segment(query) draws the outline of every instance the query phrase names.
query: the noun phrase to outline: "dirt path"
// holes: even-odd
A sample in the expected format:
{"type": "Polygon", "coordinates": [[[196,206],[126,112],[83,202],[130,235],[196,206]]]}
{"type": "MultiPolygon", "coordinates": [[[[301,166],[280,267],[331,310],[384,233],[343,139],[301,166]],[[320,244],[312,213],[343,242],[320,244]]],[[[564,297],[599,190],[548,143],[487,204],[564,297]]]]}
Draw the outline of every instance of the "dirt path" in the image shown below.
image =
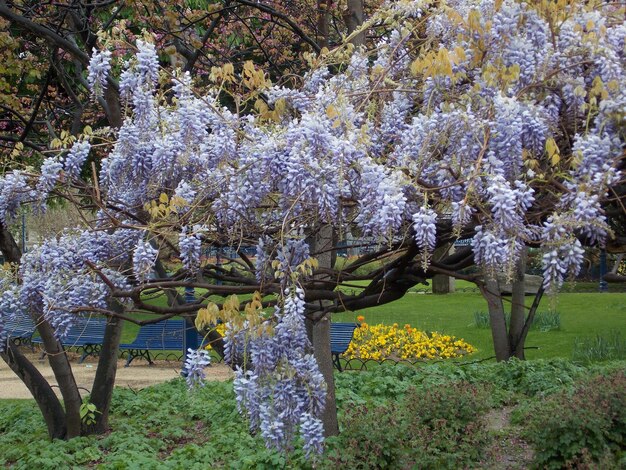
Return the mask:
{"type": "Polygon", "coordinates": [[[511,412],[514,407],[504,406],[506,407],[490,410],[485,417],[487,428],[494,436],[493,444],[487,449],[486,459],[482,464],[482,468],[487,468],[491,470],[522,470],[530,467],[533,459],[533,453],[531,448],[520,436],[520,429],[511,425],[511,412]]]}
{"type": "MultiPolygon", "coordinates": [[[[132,363],[129,368],[124,368],[125,360],[119,360],[116,380],[116,387],[129,387],[135,390],[141,389],[155,384],[165,382],[180,376],[181,363],[176,361],[156,361],[154,366],[150,366],[144,361],[138,360],[132,363]]],[[[32,397],[29,391],[8,366],[0,360],[0,399],[27,399],[32,397]]],[[[82,394],[86,394],[90,391],[96,371],[97,359],[89,358],[82,364],[78,364],[78,357],[74,356],[72,360],[72,367],[78,385],[82,394]]],[[[212,380],[226,380],[232,377],[232,370],[223,364],[214,364],[206,369],[207,379],[212,380]]],[[[56,385],[53,373],[47,360],[40,361],[37,354],[28,354],[29,358],[49,382],[56,385]]],[[[57,394],[59,389],[55,387],[57,394]]]]}

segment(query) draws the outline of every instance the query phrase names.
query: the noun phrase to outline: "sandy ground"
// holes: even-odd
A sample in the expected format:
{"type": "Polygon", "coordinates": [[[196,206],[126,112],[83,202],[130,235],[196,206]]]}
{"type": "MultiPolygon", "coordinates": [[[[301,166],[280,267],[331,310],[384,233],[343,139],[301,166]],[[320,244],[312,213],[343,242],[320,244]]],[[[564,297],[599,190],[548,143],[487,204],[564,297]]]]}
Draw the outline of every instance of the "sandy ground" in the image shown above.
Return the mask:
{"type": "MultiPolygon", "coordinates": [[[[155,361],[154,366],[149,366],[145,360],[137,359],[128,368],[124,368],[125,360],[119,360],[115,386],[122,387],[128,387],[137,390],[178,377],[180,373],[181,363],[177,361],[155,361]]],[[[29,391],[9,367],[4,362],[0,360],[0,399],[15,398],[19,399],[32,397],[29,391]]],[[[83,395],[90,392],[97,365],[97,358],[88,358],[83,364],[78,364],[78,356],[70,354],[72,368],[78,385],[83,395]]],[[[213,364],[205,370],[208,380],[226,380],[232,377],[232,370],[223,364],[213,364]]],[[[47,359],[40,360],[38,353],[34,354],[26,354],[51,384],[57,385],[47,359]]],[[[58,395],[58,387],[54,387],[58,395]]]]}

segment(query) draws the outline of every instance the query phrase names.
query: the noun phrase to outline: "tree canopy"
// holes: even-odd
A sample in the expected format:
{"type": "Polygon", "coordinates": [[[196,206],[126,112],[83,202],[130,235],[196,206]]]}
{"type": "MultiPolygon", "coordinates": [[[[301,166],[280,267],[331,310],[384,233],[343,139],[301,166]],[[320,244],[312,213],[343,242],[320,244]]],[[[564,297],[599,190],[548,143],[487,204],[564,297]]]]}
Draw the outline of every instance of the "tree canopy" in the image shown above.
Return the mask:
{"type": "MultiPolygon", "coordinates": [[[[581,266],[584,245],[605,244],[612,235],[603,207],[622,204],[625,94],[624,50],[626,35],[623,7],[596,2],[461,1],[444,4],[415,1],[386,2],[362,27],[380,36],[374,47],[360,48],[351,43],[305,55],[311,70],[290,86],[273,84],[269,74],[249,61],[236,70],[230,62],[214,68],[198,88],[188,70],[161,69],[155,40],[149,33],[136,40],[134,56],[119,55],[115,37],[101,34],[83,76],[97,100],[113,89],[120,95],[120,128],[89,130],[76,137],[64,133],[51,144],[61,150],[45,157],[39,172],[12,171],[0,179],[0,221],[5,225],[24,203],[43,211],[50,196],[60,197],[83,209],[84,222],[24,254],[19,270],[5,275],[0,303],[0,336],[6,320],[20,314],[33,315],[50,326],[59,340],[78,315],[101,314],[142,324],[132,315],[138,311],[155,313],[154,321],[177,315],[196,316],[200,328],[226,320],[225,353],[227,360],[246,364],[238,369],[234,387],[241,407],[272,448],[289,449],[298,430],[308,451],[321,450],[324,429],[320,418],[326,405],[329,377],[321,375],[304,322],[320,323],[333,313],[387,303],[404,295],[410,287],[441,273],[472,280],[487,290],[498,272],[512,278],[525,246],[543,250],[544,287],[555,290],[581,266]],[[340,239],[365,244],[370,251],[344,266],[333,263],[340,239]],[[210,248],[236,247],[240,256],[224,265],[209,262],[201,253],[210,248]],[[442,257],[433,257],[434,249],[471,236],[472,246],[442,257]],[[178,287],[203,289],[196,303],[176,302],[178,287]],[[170,296],[171,306],[164,308],[145,301],[146,292],[160,292],[170,296]],[[183,265],[169,277],[160,261],[175,255],[183,265]],[[96,165],[84,167],[91,153],[106,155],[96,165]],[[472,264],[481,267],[477,275],[459,272],[472,264]],[[241,248],[255,246],[256,256],[250,258],[241,248]]],[[[191,360],[187,370],[190,380],[202,370],[191,360]]]]}

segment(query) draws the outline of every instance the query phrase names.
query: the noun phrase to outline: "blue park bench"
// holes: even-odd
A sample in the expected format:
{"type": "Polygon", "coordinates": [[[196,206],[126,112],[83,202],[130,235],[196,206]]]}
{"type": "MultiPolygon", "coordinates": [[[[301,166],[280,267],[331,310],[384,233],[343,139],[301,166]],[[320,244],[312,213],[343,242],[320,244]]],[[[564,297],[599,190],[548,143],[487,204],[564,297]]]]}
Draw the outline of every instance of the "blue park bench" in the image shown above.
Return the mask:
{"type": "MultiPolygon", "coordinates": [[[[132,343],[120,344],[119,349],[128,356],[124,367],[128,367],[135,358],[142,357],[147,360],[149,364],[154,364],[149,351],[181,351],[183,346],[183,334],[184,328],[193,328],[188,326],[181,320],[168,320],[141,326],[136,338],[132,343]]],[[[339,355],[346,351],[353,336],[354,331],[359,325],[355,323],[331,323],[330,333],[331,337],[331,352],[333,356],[333,363],[338,370],[342,371],[339,355]]],[[[202,344],[203,336],[198,332],[198,344],[202,344]]]]}
{"type": "MultiPolygon", "coordinates": [[[[74,323],[69,329],[65,337],[62,341],[63,348],[76,348],[83,351],[78,363],[82,363],[87,356],[92,355],[98,355],[101,349],[106,326],[106,319],[101,317],[91,317],[89,318],[82,318],[74,323]]],[[[43,344],[42,338],[33,338],[32,342],[38,344],[43,344]]],[[[44,350],[42,357],[46,354],[44,350]]]]}
{"type": "Polygon", "coordinates": [[[333,358],[333,362],[336,368],[341,372],[342,368],[339,357],[339,355],[344,353],[347,349],[352,339],[355,329],[359,327],[360,325],[356,323],[331,323],[330,329],[331,345],[331,351],[333,358]]]}
{"type": "MultiPolygon", "coordinates": [[[[142,357],[146,359],[150,365],[154,364],[149,351],[181,351],[183,347],[183,336],[185,328],[194,328],[185,324],[184,320],[166,320],[161,322],[141,326],[136,338],[132,343],[120,344],[119,350],[128,355],[125,367],[128,367],[133,360],[138,357],[142,357]]],[[[198,333],[198,344],[200,345],[203,340],[203,336],[198,333]]]]}
{"type": "Polygon", "coordinates": [[[29,344],[32,348],[32,337],[36,329],[36,326],[30,317],[26,315],[20,315],[15,319],[6,321],[5,328],[8,333],[8,337],[15,345],[29,344]]]}

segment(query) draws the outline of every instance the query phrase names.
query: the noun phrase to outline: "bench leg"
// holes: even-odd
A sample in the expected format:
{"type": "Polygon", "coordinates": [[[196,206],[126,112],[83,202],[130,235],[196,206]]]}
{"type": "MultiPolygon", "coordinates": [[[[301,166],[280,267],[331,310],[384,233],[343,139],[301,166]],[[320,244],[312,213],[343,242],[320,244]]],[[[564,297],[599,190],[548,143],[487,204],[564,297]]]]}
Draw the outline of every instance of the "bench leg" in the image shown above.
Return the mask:
{"type": "Polygon", "coordinates": [[[86,357],[90,355],[90,353],[85,346],[82,350],[82,354],[78,362],[80,364],[82,364],[86,358],[86,357]]]}
{"type": "Polygon", "coordinates": [[[126,363],[124,367],[129,367],[131,363],[135,358],[139,357],[143,357],[147,360],[149,365],[153,365],[154,364],[150,355],[149,350],[129,350],[128,355],[128,357],[126,363]]]}
{"type": "Polygon", "coordinates": [[[77,363],[82,364],[87,357],[91,355],[95,356],[99,354],[101,348],[100,345],[91,345],[89,344],[82,347],[82,353],[81,357],[77,363]]]}
{"type": "Polygon", "coordinates": [[[129,352],[126,362],[124,366],[125,367],[129,367],[130,363],[132,362],[135,357],[135,355],[131,352],[129,352]]]}
{"type": "Polygon", "coordinates": [[[335,353],[334,355],[333,353],[333,363],[340,373],[341,372],[343,371],[339,358],[339,354],[335,353]]]}

